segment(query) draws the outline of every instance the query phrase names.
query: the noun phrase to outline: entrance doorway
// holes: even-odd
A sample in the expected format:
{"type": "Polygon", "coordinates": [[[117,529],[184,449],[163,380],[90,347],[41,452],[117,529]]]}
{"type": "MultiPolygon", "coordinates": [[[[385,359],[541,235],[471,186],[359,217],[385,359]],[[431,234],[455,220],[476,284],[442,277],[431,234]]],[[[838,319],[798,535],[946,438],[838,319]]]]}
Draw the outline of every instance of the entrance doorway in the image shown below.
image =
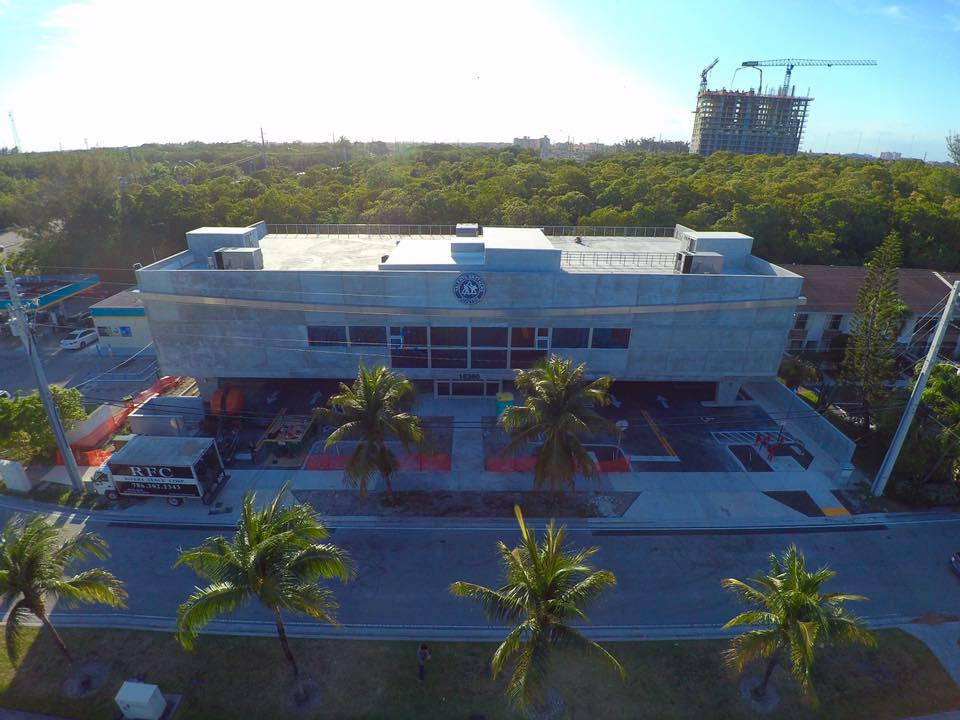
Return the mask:
{"type": "Polygon", "coordinates": [[[435,385],[435,394],[437,398],[495,397],[500,392],[501,382],[488,380],[436,380],[435,385]]]}

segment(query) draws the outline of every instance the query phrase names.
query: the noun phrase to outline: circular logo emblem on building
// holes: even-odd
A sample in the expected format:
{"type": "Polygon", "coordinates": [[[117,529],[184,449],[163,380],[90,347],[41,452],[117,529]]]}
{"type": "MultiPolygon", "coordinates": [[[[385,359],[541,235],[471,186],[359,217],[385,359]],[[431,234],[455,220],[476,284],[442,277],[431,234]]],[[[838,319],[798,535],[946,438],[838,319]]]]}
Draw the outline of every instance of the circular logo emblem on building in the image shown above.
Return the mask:
{"type": "Polygon", "coordinates": [[[462,303],[470,305],[478,303],[483,297],[485,293],[485,284],[481,277],[474,273],[462,273],[455,281],[453,287],[454,294],[462,303]]]}

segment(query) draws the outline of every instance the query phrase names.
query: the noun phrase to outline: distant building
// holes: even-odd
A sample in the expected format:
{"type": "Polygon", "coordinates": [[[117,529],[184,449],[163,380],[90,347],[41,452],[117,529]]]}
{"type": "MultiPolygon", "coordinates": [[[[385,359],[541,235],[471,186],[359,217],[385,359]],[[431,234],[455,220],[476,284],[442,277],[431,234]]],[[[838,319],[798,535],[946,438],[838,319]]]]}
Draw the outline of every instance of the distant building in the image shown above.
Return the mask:
{"type": "Polygon", "coordinates": [[[723,90],[702,90],[698,96],[690,153],[706,155],[721,151],[749,154],[759,153],[793,155],[797,153],[803,136],[808,105],[812,98],[796,96],[792,94],[763,94],[753,91],[732,91],[723,90]]]}
{"type": "Polygon", "coordinates": [[[901,153],[892,151],[884,151],[880,153],[880,160],[885,161],[892,161],[901,159],[901,153]]]}
{"type": "Polygon", "coordinates": [[[551,144],[548,136],[544,136],[540,138],[530,138],[528,135],[521,138],[513,138],[513,145],[522,149],[536,151],[542,153],[544,150],[549,149],[551,144]]]}
{"type": "MultiPolygon", "coordinates": [[[[798,308],[788,340],[788,350],[827,351],[838,336],[848,334],[856,305],[857,294],[863,283],[866,270],[863,266],[839,266],[786,264],[783,268],[804,277],[802,292],[807,302],[798,308]]],[[[898,291],[911,313],[904,323],[898,343],[907,352],[915,357],[921,357],[926,353],[942,308],[937,306],[949,291],[951,283],[960,279],[960,274],[937,272],[925,269],[901,269],[898,273],[898,291]]],[[[960,357],[960,329],[951,323],[941,347],[941,354],[954,358],[960,357]]]]}

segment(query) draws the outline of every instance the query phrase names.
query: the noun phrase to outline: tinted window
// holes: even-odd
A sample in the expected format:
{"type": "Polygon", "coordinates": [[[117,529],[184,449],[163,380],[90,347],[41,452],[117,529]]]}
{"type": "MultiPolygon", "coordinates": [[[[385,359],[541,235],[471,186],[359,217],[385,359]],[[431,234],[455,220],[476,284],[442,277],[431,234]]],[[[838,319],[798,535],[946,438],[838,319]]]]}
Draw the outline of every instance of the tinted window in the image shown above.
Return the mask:
{"type": "Polygon", "coordinates": [[[511,347],[534,347],[535,328],[529,327],[515,327],[511,329],[511,347]]]}
{"type": "Polygon", "coordinates": [[[553,332],[552,347],[557,348],[588,348],[589,328],[554,328],[553,332]]]}
{"type": "Polygon", "coordinates": [[[467,349],[431,349],[431,365],[435,368],[467,368],[467,349]]]}
{"type": "Polygon", "coordinates": [[[427,334],[427,326],[409,326],[397,327],[391,327],[391,336],[402,336],[404,345],[428,345],[427,334]]]}
{"type": "Polygon", "coordinates": [[[477,347],[507,347],[507,329],[500,327],[473,327],[471,330],[472,346],[477,347]]]}
{"type": "Polygon", "coordinates": [[[594,328],[593,332],[592,343],[592,348],[607,348],[622,349],[628,347],[630,338],[630,330],[617,328],[594,328]]]}
{"type": "Polygon", "coordinates": [[[510,366],[514,369],[520,369],[533,367],[537,362],[546,356],[545,351],[529,350],[511,350],[511,361],[510,366]]]}
{"type": "Polygon", "coordinates": [[[507,350],[477,350],[475,349],[471,351],[471,367],[475,369],[507,369],[507,350]]]}
{"type": "Polygon", "coordinates": [[[350,326],[349,331],[351,344],[356,345],[386,345],[386,329],[382,326],[350,326]]]}
{"type": "Polygon", "coordinates": [[[346,345],[346,329],[342,326],[308,326],[308,344],[312,346],[346,345]]]}
{"type": "Polygon", "coordinates": [[[430,330],[431,344],[435,346],[458,346],[465,347],[467,344],[467,329],[464,327],[432,327],[430,330]]]}
{"type": "Polygon", "coordinates": [[[426,348],[404,348],[402,349],[396,349],[391,352],[391,358],[392,366],[396,368],[428,368],[428,353],[426,348]]]}

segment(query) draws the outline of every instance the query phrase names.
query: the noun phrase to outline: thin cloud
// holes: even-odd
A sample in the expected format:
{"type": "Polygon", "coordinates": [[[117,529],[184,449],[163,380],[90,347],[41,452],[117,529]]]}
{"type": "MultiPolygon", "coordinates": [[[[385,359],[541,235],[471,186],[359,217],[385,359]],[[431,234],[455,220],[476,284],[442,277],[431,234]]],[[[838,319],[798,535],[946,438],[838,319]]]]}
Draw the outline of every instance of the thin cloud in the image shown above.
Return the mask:
{"type": "Polygon", "coordinates": [[[356,140],[510,140],[513,136],[549,134],[554,140],[611,141],[640,136],[689,137],[691,122],[689,108],[670,105],[653,82],[604,57],[604,50],[584,42],[577,31],[535,0],[491,0],[477,5],[431,0],[398,3],[387,0],[357,0],[347,3],[305,3],[294,0],[272,0],[268,14],[260,2],[204,2],[168,0],[160,13],[127,0],[91,0],[58,8],[44,20],[44,59],[8,93],[19,123],[31,129],[31,149],[90,145],[135,145],[152,141],[253,139],[262,125],[269,139],[313,141],[344,135],[356,140]]]}
{"type": "Polygon", "coordinates": [[[946,14],[944,17],[947,23],[948,29],[954,32],[960,32],[960,16],[951,14],[946,14]]]}
{"type": "Polygon", "coordinates": [[[881,14],[892,18],[901,19],[905,17],[904,8],[900,5],[890,5],[879,8],[878,12],[881,14]]]}

